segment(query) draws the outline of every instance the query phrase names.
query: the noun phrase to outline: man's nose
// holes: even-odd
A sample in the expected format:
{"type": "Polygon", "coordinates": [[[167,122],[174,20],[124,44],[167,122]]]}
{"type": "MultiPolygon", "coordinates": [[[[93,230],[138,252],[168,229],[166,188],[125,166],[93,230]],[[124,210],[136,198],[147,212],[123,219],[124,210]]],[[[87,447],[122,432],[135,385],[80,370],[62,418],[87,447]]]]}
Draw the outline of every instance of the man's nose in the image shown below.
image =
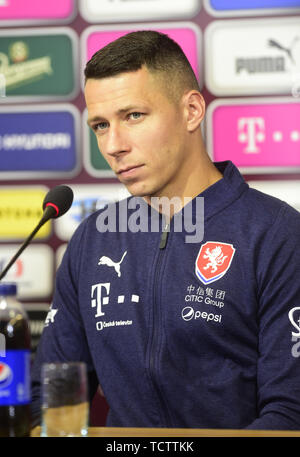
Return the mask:
{"type": "Polygon", "coordinates": [[[128,152],[130,148],[128,142],[128,138],[127,138],[125,133],[120,126],[110,126],[108,133],[107,131],[105,146],[105,153],[109,155],[115,156],[119,154],[124,152],[128,152]]]}

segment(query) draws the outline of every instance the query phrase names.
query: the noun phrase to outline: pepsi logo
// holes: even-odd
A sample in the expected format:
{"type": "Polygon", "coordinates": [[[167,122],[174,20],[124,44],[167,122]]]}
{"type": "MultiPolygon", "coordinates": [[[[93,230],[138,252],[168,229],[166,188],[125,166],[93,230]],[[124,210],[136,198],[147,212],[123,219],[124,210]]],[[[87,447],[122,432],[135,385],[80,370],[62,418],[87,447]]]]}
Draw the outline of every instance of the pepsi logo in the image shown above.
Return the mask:
{"type": "Polygon", "coordinates": [[[0,389],[6,387],[11,383],[13,376],[12,370],[11,369],[8,365],[3,362],[0,362],[0,389]]]}
{"type": "Polygon", "coordinates": [[[201,318],[207,322],[214,322],[221,323],[222,318],[222,314],[216,314],[209,312],[197,310],[195,311],[192,307],[188,306],[184,308],[183,307],[181,314],[181,316],[184,321],[188,321],[193,320],[191,319],[197,320],[201,318]]]}
{"type": "Polygon", "coordinates": [[[183,320],[187,321],[191,320],[194,316],[194,309],[190,307],[185,307],[182,311],[182,316],[183,320]]]}

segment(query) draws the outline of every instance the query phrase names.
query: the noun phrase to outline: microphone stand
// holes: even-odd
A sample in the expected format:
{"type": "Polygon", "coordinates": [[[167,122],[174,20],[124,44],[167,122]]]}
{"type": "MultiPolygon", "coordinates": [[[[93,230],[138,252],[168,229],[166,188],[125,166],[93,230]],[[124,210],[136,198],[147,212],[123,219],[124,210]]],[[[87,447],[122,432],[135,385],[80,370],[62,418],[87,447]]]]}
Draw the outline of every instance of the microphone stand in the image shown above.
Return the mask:
{"type": "Polygon", "coordinates": [[[17,252],[13,257],[8,264],[0,274],[0,280],[5,276],[8,271],[30,242],[35,235],[39,230],[49,219],[53,217],[56,213],[55,209],[51,206],[47,206],[41,219],[35,228],[29,236],[23,243],[17,252]]]}

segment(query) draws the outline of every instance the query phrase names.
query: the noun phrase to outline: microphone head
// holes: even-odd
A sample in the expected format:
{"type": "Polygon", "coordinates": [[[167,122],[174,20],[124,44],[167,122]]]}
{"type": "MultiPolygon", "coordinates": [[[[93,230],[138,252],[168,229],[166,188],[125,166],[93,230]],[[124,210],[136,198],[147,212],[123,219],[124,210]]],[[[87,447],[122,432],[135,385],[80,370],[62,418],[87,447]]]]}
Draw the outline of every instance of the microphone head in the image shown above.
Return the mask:
{"type": "Polygon", "coordinates": [[[58,185],[50,190],[46,195],[43,202],[43,209],[45,210],[50,207],[54,209],[51,213],[50,218],[56,218],[61,216],[67,212],[71,206],[73,201],[73,192],[71,188],[65,185],[58,185]]]}

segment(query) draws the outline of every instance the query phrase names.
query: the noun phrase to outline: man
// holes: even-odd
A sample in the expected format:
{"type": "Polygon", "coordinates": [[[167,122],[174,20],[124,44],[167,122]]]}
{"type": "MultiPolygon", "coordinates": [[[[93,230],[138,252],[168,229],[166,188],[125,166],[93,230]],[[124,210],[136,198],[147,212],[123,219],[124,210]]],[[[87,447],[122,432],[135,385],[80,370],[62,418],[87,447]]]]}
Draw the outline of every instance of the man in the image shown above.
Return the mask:
{"type": "Polygon", "coordinates": [[[43,361],[80,360],[87,363],[92,397],[99,382],[110,407],[107,426],[281,429],[296,429],[300,427],[299,361],[293,352],[292,333],[300,304],[299,260],[300,256],[300,214],[285,203],[249,188],[232,162],[213,163],[207,155],[201,133],[205,105],[192,70],[180,47],[165,35],[150,31],[130,33],[97,52],[86,66],[85,96],[88,113],[88,123],[95,132],[100,151],[118,177],[132,195],[129,199],[94,213],[80,225],[70,242],[58,272],[52,308],[56,314],[44,329],[33,371],[33,415],[38,418],[40,397],[40,368],[43,361]],[[182,230],[175,230],[176,223],[196,220],[195,231],[203,224],[200,202],[204,201],[204,239],[188,239],[189,225],[182,225],[182,230]],[[177,207],[165,212],[162,200],[176,197],[177,207]],[[153,221],[168,222],[162,233],[151,229],[153,221]],[[136,230],[138,218],[146,220],[141,231],[136,230]]]}

